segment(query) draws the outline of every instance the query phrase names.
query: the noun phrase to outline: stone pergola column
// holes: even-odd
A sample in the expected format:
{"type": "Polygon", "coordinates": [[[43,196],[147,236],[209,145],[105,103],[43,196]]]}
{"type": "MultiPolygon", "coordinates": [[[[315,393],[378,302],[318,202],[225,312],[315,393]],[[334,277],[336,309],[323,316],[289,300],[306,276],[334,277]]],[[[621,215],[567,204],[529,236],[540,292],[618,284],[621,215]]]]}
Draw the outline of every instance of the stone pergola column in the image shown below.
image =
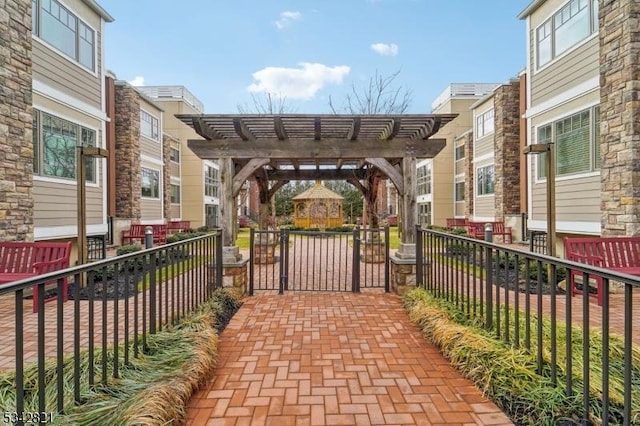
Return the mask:
{"type": "Polygon", "coordinates": [[[601,170],[601,203],[602,207],[601,228],[603,236],[613,236],[622,235],[631,236],[640,234],[640,198],[635,192],[640,186],[640,140],[640,64],[638,57],[640,46],[640,27],[638,19],[640,15],[640,3],[635,0],[625,0],[611,1],[599,0],[600,73],[600,113],[601,117],[600,136],[602,165],[601,170]]]}
{"type": "Polygon", "coordinates": [[[0,51],[0,62],[4,71],[0,75],[0,144],[2,155],[2,165],[0,171],[0,241],[8,241],[33,240],[34,227],[33,218],[33,135],[32,84],[32,66],[31,55],[32,38],[30,26],[25,25],[31,22],[31,2],[27,0],[3,2],[4,13],[0,16],[0,45],[6,47],[0,51]]]}

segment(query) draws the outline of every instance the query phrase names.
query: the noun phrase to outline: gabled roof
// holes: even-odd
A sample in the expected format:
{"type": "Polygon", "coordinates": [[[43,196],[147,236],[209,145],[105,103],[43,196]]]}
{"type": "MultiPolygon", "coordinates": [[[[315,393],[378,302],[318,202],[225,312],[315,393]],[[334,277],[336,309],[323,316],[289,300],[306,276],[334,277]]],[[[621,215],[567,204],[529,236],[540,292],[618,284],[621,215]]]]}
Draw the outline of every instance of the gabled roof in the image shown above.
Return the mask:
{"type": "Polygon", "coordinates": [[[342,200],[344,197],[330,190],[323,185],[318,181],[313,187],[292,198],[295,200],[324,199],[338,199],[342,200]]]}

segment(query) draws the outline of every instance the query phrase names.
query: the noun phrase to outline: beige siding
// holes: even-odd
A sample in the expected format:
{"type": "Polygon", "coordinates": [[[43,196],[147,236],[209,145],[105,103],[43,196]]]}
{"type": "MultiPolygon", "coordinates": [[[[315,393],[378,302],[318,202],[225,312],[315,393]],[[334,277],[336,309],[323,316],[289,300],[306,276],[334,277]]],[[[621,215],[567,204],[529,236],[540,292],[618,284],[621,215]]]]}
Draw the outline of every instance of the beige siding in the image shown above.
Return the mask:
{"type": "MultiPolygon", "coordinates": [[[[556,221],[579,222],[600,222],[600,191],[601,185],[599,173],[598,175],[572,179],[560,180],[556,182],[556,221]]],[[[546,220],[546,182],[541,182],[533,186],[532,194],[533,220],[546,220]]]]}
{"type": "Polygon", "coordinates": [[[177,163],[169,161],[169,172],[170,176],[178,177],[179,179],[180,175],[180,165],[177,163]]]}
{"type": "Polygon", "coordinates": [[[465,172],[464,167],[464,160],[459,160],[455,162],[455,174],[458,175],[462,174],[465,172]]]}
{"type": "Polygon", "coordinates": [[[181,213],[180,210],[180,205],[176,204],[172,204],[170,208],[170,210],[171,218],[174,219],[180,218],[181,213]]]}
{"type": "MultiPolygon", "coordinates": [[[[34,180],[33,192],[34,200],[34,222],[37,227],[62,226],[77,225],[77,189],[76,185],[45,181],[38,180],[34,180]]],[[[102,188],[91,186],[87,186],[86,191],[86,200],[87,222],[88,225],[103,223],[103,203],[102,188]]]]}
{"type": "Polygon", "coordinates": [[[142,198],[140,203],[141,207],[141,220],[158,220],[163,218],[162,211],[162,204],[161,200],[149,199],[142,198]]]}
{"type": "Polygon", "coordinates": [[[479,157],[488,154],[492,154],[494,151],[494,134],[493,132],[487,136],[480,139],[475,142],[474,151],[475,149],[475,157],[479,157]]]}
{"type": "Polygon", "coordinates": [[[149,139],[145,137],[141,137],[140,140],[141,155],[146,155],[146,156],[160,160],[162,160],[162,147],[160,142],[149,139]]]}
{"type": "Polygon", "coordinates": [[[494,217],[495,213],[495,197],[492,195],[487,195],[485,196],[476,196],[474,202],[474,216],[481,217],[494,217]]]}
{"type": "Polygon", "coordinates": [[[562,92],[599,75],[599,41],[596,36],[584,44],[564,55],[547,67],[539,71],[534,73],[531,79],[531,100],[533,105],[546,101],[562,92]]]}
{"type": "MultiPolygon", "coordinates": [[[[34,41],[32,54],[33,56],[33,78],[46,84],[51,87],[67,94],[101,110],[102,95],[101,97],[101,87],[102,87],[99,69],[96,76],[64,55],[42,43],[34,41]]],[[[100,51],[99,43],[98,45],[98,51],[100,51]]]]}

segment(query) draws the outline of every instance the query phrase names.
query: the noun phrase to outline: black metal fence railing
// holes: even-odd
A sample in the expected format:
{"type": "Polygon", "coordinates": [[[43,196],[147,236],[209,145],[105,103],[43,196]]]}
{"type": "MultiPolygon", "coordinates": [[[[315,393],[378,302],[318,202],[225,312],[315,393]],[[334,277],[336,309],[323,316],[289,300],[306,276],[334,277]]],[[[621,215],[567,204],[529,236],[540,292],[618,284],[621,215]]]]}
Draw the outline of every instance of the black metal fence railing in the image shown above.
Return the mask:
{"type": "Polygon", "coordinates": [[[277,290],[281,295],[286,291],[350,291],[357,292],[364,288],[383,288],[389,292],[389,227],[377,229],[355,227],[352,231],[344,231],[266,230],[250,230],[249,295],[253,294],[255,290],[277,290]]]}
{"type": "Polygon", "coordinates": [[[118,377],[120,368],[145,352],[149,336],[178,321],[210,298],[214,288],[222,286],[222,255],[221,232],[115,257],[9,284],[0,287],[0,313],[3,327],[15,333],[15,348],[3,347],[0,353],[0,365],[7,375],[15,373],[15,395],[12,406],[3,406],[5,412],[37,412],[41,413],[62,412],[71,404],[80,403],[83,389],[100,384],[106,385],[118,377]],[[61,292],[66,282],[69,288],[68,300],[58,296],[53,303],[45,303],[45,291],[61,292]],[[32,312],[31,301],[25,299],[38,286],[37,312],[32,312]],[[66,392],[64,378],[72,371],[72,398],[66,392]],[[88,364],[80,365],[81,355],[88,357],[88,364]],[[37,377],[33,383],[31,377],[37,377]]]}
{"type": "Polygon", "coordinates": [[[90,236],[87,236],[87,256],[88,260],[92,261],[104,259],[106,258],[106,235],[94,235],[90,236]]]}
{"type": "Polygon", "coordinates": [[[532,252],[542,254],[547,254],[547,233],[543,231],[538,231],[531,230],[529,233],[529,250],[532,252]]]}
{"type": "Polygon", "coordinates": [[[599,418],[603,424],[636,424],[639,408],[640,365],[633,359],[638,354],[640,311],[637,301],[634,306],[634,296],[640,292],[640,278],[557,258],[510,248],[469,238],[417,227],[417,285],[425,288],[434,296],[448,301],[469,317],[478,320],[499,339],[536,355],[538,373],[549,373],[552,385],[562,387],[567,395],[581,395],[583,420],[599,418]],[[559,285],[573,275],[579,283],[589,283],[590,278],[598,276],[603,278],[604,290],[602,306],[598,306],[588,290],[575,297],[559,285]],[[615,282],[622,288],[621,294],[609,294],[615,282]],[[622,379],[613,379],[613,371],[622,372],[622,379]],[[597,348],[590,347],[598,340],[597,348]]]}

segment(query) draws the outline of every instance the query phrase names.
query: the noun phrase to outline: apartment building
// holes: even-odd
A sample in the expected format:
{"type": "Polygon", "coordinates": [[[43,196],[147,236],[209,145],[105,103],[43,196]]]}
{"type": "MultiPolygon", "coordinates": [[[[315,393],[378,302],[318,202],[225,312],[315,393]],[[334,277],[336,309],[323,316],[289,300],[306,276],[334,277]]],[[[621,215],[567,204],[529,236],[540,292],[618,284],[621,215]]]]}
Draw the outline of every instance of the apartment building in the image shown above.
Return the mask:
{"type": "Polygon", "coordinates": [[[460,156],[462,151],[458,152],[455,147],[460,145],[460,137],[471,129],[473,124],[471,110],[472,105],[496,87],[496,83],[470,83],[466,84],[456,83],[448,86],[432,103],[432,113],[454,113],[459,115],[444,128],[432,137],[446,139],[446,146],[434,159],[419,160],[417,164],[417,195],[418,223],[424,226],[432,225],[445,226],[447,217],[464,216],[464,205],[457,203],[464,201],[465,181],[463,170],[457,167],[454,158],[461,160],[460,156]]]}
{"type": "MultiPolygon", "coordinates": [[[[521,170],[520,131],[520,96],[525,79],[521,77],[496,86],[491,92],[471,106],[473,121],[473,131],[462,135],[455,142],[455,167],[464,174],[464,184],[468,189],[469,208],[467,218],[480,222],[501,221],[514,230],[516,239],[522,239],[521,226],[522,214],[520,196],[521,177],[526,175],[526,170],[521,170]],[[464,150],[470,144],[467,158],[464,150]],[[464,164],[466,158],[471,160],[464,164]]],[[[457,174],[456,189],[463,180],[457,174]]]]}
{"type": "MultiPolygon", "coordinates": [[[[561,247],[561,237],[572,234],[603,235],[636,235],[640,232],[638,195],[634,191],[640,182],[637,167],[639,130],[637,124],[640,108],[637,101],[638,87],[634,79],[640,67],[633,49],[637,48],[638,30],[636,18],[640,5],[633,1],[608,2],[593,0],[549,0],[534,1],[518,16],[527,22],[527,70],[528,76],[526,121],[529,134],[528,143],[554,143],[556,162],[555,225],[558,233],[557,246],[561,247]]],[[[547,230],[546,213],[546,158],[544,154],[530,157],[531,177],[529,181],[529,229],[547,230]]]]}
{"type": "Polygon", "coordinates": [[[110,149],[109,159],[110,167],[108,211],[113,212],[110,218],[113,243],[120,244],[121,231],[129,228],[131,223],[164,223],[170,214],[170,174],[171,138],[162,134],[163,111],[155,102],[127,82],[115,80],[109,75],[106,81],[108,93],[113,92],[113,100],[109,96],[108,109],[113,127],[108,133],[110,149]]]}
{"type": "MultiPolygon", "coordinates": [[[[76,146],[105,147],[105,129],[106,125],[104,77],[104,32],[106,24],[114,19],[94,0],[18,0],[7,4],[3,10],[7,17],[0,24],[0,44],[10,47],[1,52],[2,60],[0,108],[0,143],[3,153],[3,161],[0,167],[3,205],[0,217],[1,226],[0,238],[7,240],[75,239],[77,235],[77,221],[76,146]]],[[[106,202],[106,165],[104,160],[88,158],[86,167],[87,235],[104,235],[108,232],[106,202]]]]}
{"type": "Polygon", "coordinates": [[[175,118],[175,114],[202,114],[204,110],[203,104],[185,86],[145,86],[136,88],[164,110],[163,132],[180,142],[180,179],[171,178],[171,187],[172,194],[179,194],[181,207],[180,217],[173,216],[176,207],[171,207],[173,219],[189,220],[193,229],[205,225],[211,228],[219,226],[220,202],[220,173],[218,163],[214,161],[203,160],[198,157],[188,148],[187,143],[189,139],[200,139],[199,135],[191,128],[175,118]]]}

